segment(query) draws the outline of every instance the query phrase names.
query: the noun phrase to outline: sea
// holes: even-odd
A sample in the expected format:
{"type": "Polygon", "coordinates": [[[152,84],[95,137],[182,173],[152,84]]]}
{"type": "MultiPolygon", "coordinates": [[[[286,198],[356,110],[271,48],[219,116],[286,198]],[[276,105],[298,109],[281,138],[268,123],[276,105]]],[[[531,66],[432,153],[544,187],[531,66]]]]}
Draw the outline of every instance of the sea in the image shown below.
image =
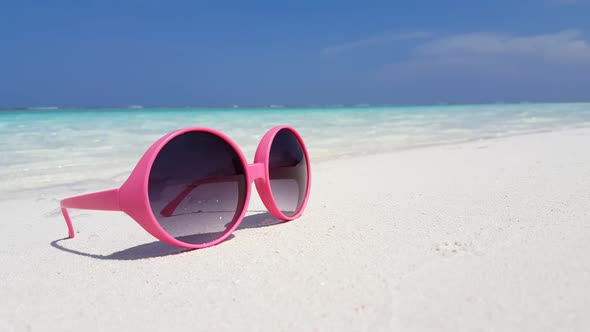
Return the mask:
{"type": "Polygon", "coordinates": [[[345,158],[431,146],[575,128],[590,127],[590,103],[507,104],[408,106],[293,108],[276,107],[260,108],[143,108],[139,107],[98,109],[44,109],[0,110],[0,199],[27,197],[42,197],[48,193],[59,191],[78,192],[113,188],[122,184],[141,156],[155,140],[173,130],[189,127],[210,127],[223,132],[239,145],[248,160],[252,161],[257,144],[266,131],[277,125],[290,125],[299,131],[306,143],[312,164],[334,159],[345,158]]]}

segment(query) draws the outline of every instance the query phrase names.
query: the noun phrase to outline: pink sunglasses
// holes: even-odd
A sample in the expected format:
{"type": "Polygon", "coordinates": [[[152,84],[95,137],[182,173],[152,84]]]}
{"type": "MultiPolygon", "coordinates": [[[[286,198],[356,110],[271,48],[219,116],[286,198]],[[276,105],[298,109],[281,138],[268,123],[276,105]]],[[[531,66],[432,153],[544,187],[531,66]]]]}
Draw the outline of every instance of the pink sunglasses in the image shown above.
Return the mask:
{"type": "Polygon", "coordinates": [[[66,208],[95,210],[124,211],[149,233],[161,241],[174,246],[196,249],[212,246],[222,242],[239,226],[247,210],[253,180],[265,206],[274,217],[286,221],[296,219],[302,214],[309,197],[311,182],[309,157],[302,138],[296,130],[287,126],[279,126],[271,129],[263,137],[258,146],[253,164],[249,164],[236,144],[221,132],[207,128],[188,128],[175,131],[163,136],[148,149],[125,182],[120,188],[68,198],[61,201],[61,209],[68,227],[69,238],[74,238],[74,230],[66,208]]]}

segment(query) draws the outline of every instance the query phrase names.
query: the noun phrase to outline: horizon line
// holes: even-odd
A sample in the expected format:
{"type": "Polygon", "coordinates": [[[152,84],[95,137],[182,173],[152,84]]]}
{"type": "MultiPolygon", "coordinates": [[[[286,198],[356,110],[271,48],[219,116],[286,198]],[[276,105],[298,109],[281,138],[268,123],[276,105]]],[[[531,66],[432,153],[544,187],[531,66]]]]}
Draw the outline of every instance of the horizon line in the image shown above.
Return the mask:
{"type": "Polygon", "coordinates": [[[231,110],[266,109],[270,110],[285,109],[350,108],[390,107],[419,107],[456,106],[485,105],[511,105],[534,104],[583,104],[590,103],[590,101],[522,101],[504,102],[500,101],[492,102],[463,102],[413,103],[387,104],[372,104],[368,103],[346,104],[290,105],[271,104],[269,105],[237,105],[237,104],[222,106],[198,106],[194,105],[178,106],[170,106],[162,105],[156,106],[130,105],[76,106],[30,106],[0,107],[0,111],[8,111],[12,110],[25,111],[79,110],[112,110],[116,109],[137,110],[169,109],[218,110],[231,110]]]}

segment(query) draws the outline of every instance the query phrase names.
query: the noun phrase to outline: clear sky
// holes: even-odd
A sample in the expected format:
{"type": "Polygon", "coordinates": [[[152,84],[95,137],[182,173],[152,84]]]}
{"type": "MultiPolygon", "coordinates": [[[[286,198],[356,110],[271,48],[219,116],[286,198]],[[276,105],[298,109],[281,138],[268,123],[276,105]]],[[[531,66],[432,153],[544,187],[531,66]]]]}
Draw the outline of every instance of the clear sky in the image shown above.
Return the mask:
{"type": "Polygon", "coordinates": [[[455,103],[529,101],[590,101],[590,0],[506,0],[310,1],[128,1],[120,0],[54,1],[0,0],[0,107],[27,106],[179,106],[270,105],[393,104],[450,102],[455,103]]]}

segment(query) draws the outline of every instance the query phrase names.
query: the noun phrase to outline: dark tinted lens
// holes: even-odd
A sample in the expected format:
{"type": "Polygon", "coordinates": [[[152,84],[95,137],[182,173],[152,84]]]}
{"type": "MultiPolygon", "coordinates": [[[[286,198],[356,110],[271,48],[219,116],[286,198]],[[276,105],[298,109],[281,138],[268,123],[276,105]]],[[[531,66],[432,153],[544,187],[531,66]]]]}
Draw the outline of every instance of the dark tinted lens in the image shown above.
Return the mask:
{"type": "Polygon", "coordinates": [[[219,238],[238,218],[245,204],[246,182],[244,167],[238,154],[227,142],[215,135],[203,132],[188,132],[174,138],[164,146],[154,161],[149,177],[148,189],[151,208],[155,217],[166,232],[180,241],[193,244],[203,244],[219,238]]]}
{"type": "Polygon", "coordinates": [[[269,171],[270,183],[273,197],[280,210],[288,217],[295,215],[301,207],[306,196],[308,175],[307,164],[303,150],[298,140],[290,130],[286,129],[282,129],[276,135],[271,146],[269,162],[269,171]]]}

